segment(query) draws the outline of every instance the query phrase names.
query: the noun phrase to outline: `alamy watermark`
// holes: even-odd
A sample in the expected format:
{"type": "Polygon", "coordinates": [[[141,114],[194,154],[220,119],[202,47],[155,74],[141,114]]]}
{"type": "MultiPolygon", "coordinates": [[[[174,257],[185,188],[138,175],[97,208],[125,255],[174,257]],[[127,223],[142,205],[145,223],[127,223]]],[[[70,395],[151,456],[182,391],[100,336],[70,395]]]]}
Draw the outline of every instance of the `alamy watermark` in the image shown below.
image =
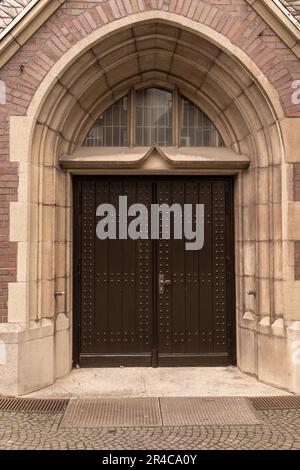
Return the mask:
{"type": "Polygon", "coordinates": [[[138,240],[138,239],[167,240],[171,239],[171,235],[175,240],[185,239],[185,250],[201,250],[204,245],[204,204],[184,204],[174,203],[171,206],[165,203],[161,204],[152,204],[149,210],[144,204],[138,203],[133,204],[128,207],[128,201],[127,196],[119,196],[119,203],[118,208],[109,203],[100,204],[97,208],[96,212],[96,216],[101,218],[96,227],[96,231],[97,237],[101,240],[109,239],[113,240],[118,239],[123,240],[127,239],[138,240]]]}

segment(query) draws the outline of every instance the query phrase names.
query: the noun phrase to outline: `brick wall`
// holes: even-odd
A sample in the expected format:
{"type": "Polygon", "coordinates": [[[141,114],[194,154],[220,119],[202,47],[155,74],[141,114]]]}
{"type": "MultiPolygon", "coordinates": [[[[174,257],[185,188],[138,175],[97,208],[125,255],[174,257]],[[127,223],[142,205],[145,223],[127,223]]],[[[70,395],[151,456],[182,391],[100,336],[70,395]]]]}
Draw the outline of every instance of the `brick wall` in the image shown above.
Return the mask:
{"type": "Polygon", "coordinates": [[[9,202],[17,200],[17,166],[9,161],[9,145],[8,124],[10,115],[24,115],[38,86],[58,59],[77,42],[104,24],[137,12],[158,9],[170,12],[190,18],[201,24],[205,24],[228,38],[253,60],[277,91],[286,116],[300,115],[300,105],[291,104],[291,82],[300,78],[300,63],[298,59],[257,14],[246,0],[89,0],[83,1],[67,0],[23,46],[0,71],[0,80],[5,81],[7,89],[7,104],[0,106],[0,278],[0,321],[6,321],[8,282],[16,280],[16,245],[9,242],[9,202]]]}
{"type": "MultiPolygon", "coordinates": [[[[16,243],[9,242],[9,201],[17,201],[17,194],[18,178],[17,171],[18,169],[16,164],[10,164],[4,161],[0,161],[0,323],[7,321],[8,282],[14,282],[16,279],[16,260],[17,248],[16,243]]],[[[2,152],[5,147],[3,140],[0,140],[0,146],[2,152]]]]}

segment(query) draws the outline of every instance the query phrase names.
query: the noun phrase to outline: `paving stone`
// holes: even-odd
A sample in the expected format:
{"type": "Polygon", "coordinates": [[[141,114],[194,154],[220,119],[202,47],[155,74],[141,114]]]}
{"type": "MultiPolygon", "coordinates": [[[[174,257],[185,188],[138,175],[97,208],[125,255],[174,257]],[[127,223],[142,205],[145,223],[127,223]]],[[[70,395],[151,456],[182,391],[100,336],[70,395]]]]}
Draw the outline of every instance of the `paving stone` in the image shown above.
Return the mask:
{"type": "Polygon", "coordinates": [[[146,449],[150,450],[185,449],[289,449],[300,450],[300,410],[257,411],[261,424],[251,425],[232,425],[155,427],[109,428],[58,428],[62,418],[62,413],[55,414],[21,413],[0,413],[0,449],[11,449],[15,450],[30,449],[72,449],[119,450],[126,449],[131,450],[146,449]]]}

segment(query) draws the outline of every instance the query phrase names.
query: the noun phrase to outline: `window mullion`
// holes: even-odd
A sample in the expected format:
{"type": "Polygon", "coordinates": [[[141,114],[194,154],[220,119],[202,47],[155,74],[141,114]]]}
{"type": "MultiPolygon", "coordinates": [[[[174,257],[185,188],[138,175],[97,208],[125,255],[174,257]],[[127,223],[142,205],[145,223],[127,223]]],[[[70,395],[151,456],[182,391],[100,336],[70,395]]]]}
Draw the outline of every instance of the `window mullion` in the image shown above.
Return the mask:
{"type": "Polygon", "coordinates": [[[177,88],[175,88],[173,94],[173,145],[178,147],[179,146],[180,138],[180,122],[179,101],[179,92],[177,88]]]}
{"type": "Polygon", "coordinates": [[[135,102],[136,104],[135,95],[135,90],[133,89],[132,88],[129,94],[130,102],[129,111],[130,109],[129,116],[128,124],[129,126],[129,146],[133,148],[136,144],[136,107],[135,102]]]}

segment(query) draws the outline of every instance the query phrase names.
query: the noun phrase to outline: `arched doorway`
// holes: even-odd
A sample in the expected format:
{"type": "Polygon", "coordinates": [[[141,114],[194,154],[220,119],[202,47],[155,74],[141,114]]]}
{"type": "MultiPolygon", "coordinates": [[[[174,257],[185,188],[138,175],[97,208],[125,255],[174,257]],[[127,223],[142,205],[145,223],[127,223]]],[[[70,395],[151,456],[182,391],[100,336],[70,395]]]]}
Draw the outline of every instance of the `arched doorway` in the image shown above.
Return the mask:
{"type": "Polygon", "coordinates": [[[29,153],[32,165],[39,168],[32,189],[31,218],[30,237],[36,242],[30,245],[31,275],[35,280],[29,295],[35,307],[27,311],[31,320],[52,319],[58,328],[54,338],[55,359],[54,378],[67,372],[71,365],[71,325],[73,316],[72,287],[72,174],[130,174],[142,174],[160,171],[171,174],[176,166],[174,174],[215,175],[236,175],[235,190],[235,226],[237,342],[238,362],[242,369],[256,374],[258,357],[256,326],[256,315],[280,316],[282,309],[282,286],[281,201],[273,195],[274,182],[281,178],[282,145],[279,120],[282,113],[276,94],[251,61],[227,40],[208,28],[199,29],[199,25],[186,18],[179,21],[177,15],[152,11],[114,22],[114,30],[108,25],[93,33],[55,65],[53,73],[46,78],[37,92],[28,112],[30,143],[29,153]],[[198,106],[214,124],[222,136],[226,148],[203,150],[198,159],[192,155],[187,159],[178,151],[174,154],[161,151],[147,153],[102,156],[90,150],[84,155],[78,153],[90,128],[107,108],[131,90],[149,86],[180,91],[186,99],[198,106]],[[258,181],[267,181],[262,190],[258,192],[258,181]],[[61,171],[58,161],[70,172],[61,171]],[[249,171],[241,171],[250,162],[249,171]],[[137,164],[136,168],[130,167],[133,161],[137,164]],[[126,169],[122,168],[122,163],[126,162],[126,169]]]}
{"type": "MultiPolygon", "coordinates": [[[[148,177],[145,165],[155,155],[160,160],[179,147],[186,162],[196,159],[204,146],[214,151],[224,146],[223,140],[213,123],[198,107],[181,95],[178,89],[171,91],[160,88],[148,87],[133,90],[104,111],[90,130],[83,145],[97,153],[102,151],[102,159],[108,153],[114,158],[131,147],[146,155],[141,163],[131,166],[132,173],[139,167],[146,175],[92,176],[74,177],[74,363],[83,366],[139,366],[228,365],[235,361],[235,337],[233,221],[233,181],[231,177],[209,176],[195,176],[195,169],[186,177],[171,174],[176,171],[169,160],[168,176],[163,177],[155,162],[152,169],[158,172],[148,177]]],[[[77,153],[77,162],[87,165],[88,159],[84,155],[80,158],[77,153]]],[[[100,170],[104,160],[94,167],[100,170]]],[[[120,164],[119,171],[125,168],[120,164]]]]}

